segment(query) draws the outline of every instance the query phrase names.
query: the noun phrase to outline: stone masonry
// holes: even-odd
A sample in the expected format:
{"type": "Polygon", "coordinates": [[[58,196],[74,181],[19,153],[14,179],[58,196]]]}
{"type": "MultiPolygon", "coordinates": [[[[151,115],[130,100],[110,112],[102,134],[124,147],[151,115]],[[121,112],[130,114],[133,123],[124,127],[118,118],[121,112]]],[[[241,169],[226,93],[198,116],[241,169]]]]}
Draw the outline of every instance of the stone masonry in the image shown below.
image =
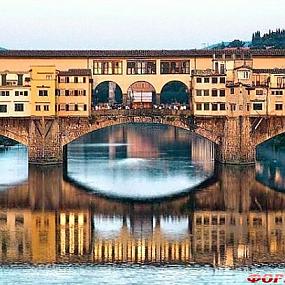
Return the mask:
{"type": "Polygon", "coordinates": [[[249,164],[255,162],[255,151],[257,145],[279,134],[285,132],[285,118],[281,117],[260,117],[256,118],[246,117],[194,117],[186,112],[157,111],[153,112],[150,110],[110,110],[110,111],[93,114],[91,117],[47,118],[40,117],[30,118],[6,118],[0,119],[0,135],[13,139],[27,146],[29,153],[29,162],[35,164],[50,164],[63,162],[63,147],[74,140],[88,133],[105,127],[127,123],[155,123],[168,125],[188,130],[208,139],[216,144],[216,160],[222,163],[235,164],[249,164]]]}

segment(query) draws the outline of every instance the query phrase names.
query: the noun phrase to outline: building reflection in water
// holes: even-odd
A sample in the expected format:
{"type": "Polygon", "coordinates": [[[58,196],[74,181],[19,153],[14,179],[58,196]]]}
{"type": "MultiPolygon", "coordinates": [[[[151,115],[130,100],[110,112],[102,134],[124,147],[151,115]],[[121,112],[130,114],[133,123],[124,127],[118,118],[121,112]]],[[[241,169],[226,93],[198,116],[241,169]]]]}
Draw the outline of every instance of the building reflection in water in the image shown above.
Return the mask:
{"type": "Polygon", "coordinates": [[[217,167],[215,179],[202,188],[171,200],[149,203],[124,202],[103,198],[88,193],[63,179],[61,167],[29,167],[29,182],[0,192],[0,259],[2,263],[29,262],[35,263],[76,262],[107,263],[125,262],[148,263],[190,263],[209,264],[213,266],[239,266],[260,263],[275,263],[283,261],[285,257],[285,195],[269,188],[255,179],[256,173],[254,167],[217,167]]]}

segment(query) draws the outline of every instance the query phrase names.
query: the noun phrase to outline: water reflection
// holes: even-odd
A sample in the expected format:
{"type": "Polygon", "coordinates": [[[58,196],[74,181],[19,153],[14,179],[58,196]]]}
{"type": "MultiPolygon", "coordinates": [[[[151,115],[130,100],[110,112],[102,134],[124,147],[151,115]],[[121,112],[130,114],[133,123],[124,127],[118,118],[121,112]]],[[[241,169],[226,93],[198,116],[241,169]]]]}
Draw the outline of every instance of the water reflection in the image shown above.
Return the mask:
{"type": "MultiPolygon", "coordinates": [[[[91,138],[84,138],[71,146],[68,152],[68,165],[64,167],[43,167],[27,166],[18,162],[27,152],[22,148],[11,148],[4,153],[0,160],[0,167],[10,169],[4,174],[10,177],[2,186],[0,193],[0,263],[5,264],[23,263],[44,264],[58,263],[99,264],[135,263],[144,264],[195,264],[222,267],[237,267],[267,263],[271,264],[283,262],[285,257],[285,201],[283,164],[277,161],[260,160],[256,167],[220,166],[213,163],[213,146],[204,140],[170,128],[155,129],[151,127],[143,128],[139,131],[134,127],[111,129],[92,134],[91,138]],[[147,177],[152,183],[141,183],[139,191],[156,198],[155,193],[164,190],[165,197],[150,200],[123,199],[126,195],[120,197],[85,190],[84,179],[94,183],[109,177],[113,184],[118,183],[117,177],[123,175],[125,183],[117,187],[123,189],[129,183],[128,176],[147,177]],[[180,183],[175,191],[159,180],[162,177],[171,177],[176,183],[181,177],[180,171],[187,179],[187,185],[191,186],[194,177],[198,177],[198,185],[183,192],[180,183]],[[145,162],[142,166],[131,161],[140,159],[145,162]],[[20,175],[13,175],[13,166],[20,175]],[[126,161],[127,165],[121,167],[117,165],[126,161]],[[8,163],[7,157],[13,159],[8,163]]],[[[134,182],[128,190],[136,189],[134,182]]]]}
{"type": "Polygon", "coordinates": [[[90,191],[113,197],[140,199],[163,197],[188,191],[213,175],[214,167],[214,145],[206,140],[198,137],[189,135],[189,132],[166,126],[148,125],[140,125],[130,124],[123,126],[118,126],[101,130],[74,142],[68,146],[67,178],[90,191]]]}
{"type": "Polygon", "coordinates": [[[23,182],[27,180],[28,176],[28,169],[27,165],[28,161],[27,154],[27,148],[21,145],[11,147],[7,148],[0,148],[0,166],[1,170],[0,189],[4,189],[8,186],[12,185],[16,185],[23,182]]]}
{"type": "Polygon", "coordinates": [[[237,266],[268,262],[272,263],[284,261],[285,255],[285,195],[272,190],[255,180],[255,167],[240,168],[236,167],[216,168],[215,178],[210,185],[172,200],[154,203],[124,202],[100,197],[86,192],[62,178],[63,174],[61,167],[29,167],[29,182],[0,192],[0,263],[28,262],[37,263],[71,262],[106,263],[189,263],[208,264],[216,266],[237,266]]]}

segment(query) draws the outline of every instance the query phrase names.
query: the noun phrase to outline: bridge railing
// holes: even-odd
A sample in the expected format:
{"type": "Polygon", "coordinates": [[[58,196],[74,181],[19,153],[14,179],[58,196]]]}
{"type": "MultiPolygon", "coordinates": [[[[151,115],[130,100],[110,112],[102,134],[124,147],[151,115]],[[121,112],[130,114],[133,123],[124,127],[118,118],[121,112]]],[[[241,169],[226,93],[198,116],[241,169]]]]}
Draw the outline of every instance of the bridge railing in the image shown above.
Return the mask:
{"type": "Polygon", "coordinates": [[[181,110],[161,109],[128,109],[130,110],[123,109],[119,110],[115,109],[110,109],[112,110],[96,110],[92,111],[92,115],[95,116],[178,116],[182,115],[189,116],[193,113],[189,110],[181,110]]]}

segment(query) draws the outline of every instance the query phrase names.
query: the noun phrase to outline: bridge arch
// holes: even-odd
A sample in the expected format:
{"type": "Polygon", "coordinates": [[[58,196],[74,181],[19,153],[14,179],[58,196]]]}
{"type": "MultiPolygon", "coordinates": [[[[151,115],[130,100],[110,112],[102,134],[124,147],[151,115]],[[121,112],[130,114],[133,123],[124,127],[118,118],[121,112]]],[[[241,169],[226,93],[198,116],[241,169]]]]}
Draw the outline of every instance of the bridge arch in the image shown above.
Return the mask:
{"type": "Polygon", "coordinates": [[[188,86],[183,82],[178,80],[174,80],[167,82],[162,88],[160,94],[160,103],[165,104],[177,103],[184,104],[189,104],[189,94],[190,94],[188,86]]]}
{"type": "MultiPolygon", "coordinates": [[[[255,132],[253,132],[253,136],[252,137],[254,146],[257,147],[263,143],[264,143],[283,134],[285,134],[285,117],[270,117],[272,118],[268,118],[260,119],[260,123],[257,127],[255,132]]],[[[251,125],[254,126],[255,122],[254,120],[251,125]]]]}
{"type": "Polygon", "coordinates": [[[98,84],[93,91],[93,97],[92,101],[94,105],[96,105],[102,103],[108,103],[111,105],[117,104],[121,104],[123,99],[123,93],[121,88],[116,82],[106,80],[108,81],[103,81],[98,84]]]}
{"type": "Polygon", "coordinates": [[[147,107],[151,108],[152,104],[156,102],[156,92],[155,88],[152,84],[147,81],[143,80],[145,81],[137,81],[133,83],[128,87],[127,92],[128,98],[134,107],[136,107],[140,105],[143,107],[147,107]]]}
{"type": "MultiPolygon", "coordinates": [[[[7,139],[10,139],[18,143],[22,144],[26,146],[28,145],[28,142],[26,138],[23,138],[18,135],[8,131],[9,132],[1,132],[0,130],[0,136],[1,136],[7,139]]],[[[1,141],[1,137],[0,139],[1,141]]]]}
{"type": "MultiPolygon", "coordinates": [[[[171,115],[170,114],[173,110],[163,110],[165,111],[169,111],[169,115],[164,114],[164,115],[158,113],[152,112],[156,110],[150,110],[149,109],[150,113],[154,113],[154,115],[143,114],[147,110],[112,110],[112,115],[107,115],[109,112],[105,112],[105,117],[96,120],[84,118],[77,119],[77,118],[67,118],[62,122],[62,126],[63,134],[61,138],[61,145],[64,146],[81,137],[87,134],[97,130],[111,126],[130,123],[142,123],[159,124],[171,126],[191,131],[196,134],[218,145],[220,144],[221,138],[219,132],[215,132],[207,128],[207,122],[202,122],[194,130],[190,130],[189,117],[185,116],[171,115]],[[130,111],[132,115],[128,115],[130,111]],[[136,111],[140,111],[137,114],[136,111]]],[[[213,128],[215,124],[219,128],[220,128],[217,123],[213,123],[213,128]]]]}

